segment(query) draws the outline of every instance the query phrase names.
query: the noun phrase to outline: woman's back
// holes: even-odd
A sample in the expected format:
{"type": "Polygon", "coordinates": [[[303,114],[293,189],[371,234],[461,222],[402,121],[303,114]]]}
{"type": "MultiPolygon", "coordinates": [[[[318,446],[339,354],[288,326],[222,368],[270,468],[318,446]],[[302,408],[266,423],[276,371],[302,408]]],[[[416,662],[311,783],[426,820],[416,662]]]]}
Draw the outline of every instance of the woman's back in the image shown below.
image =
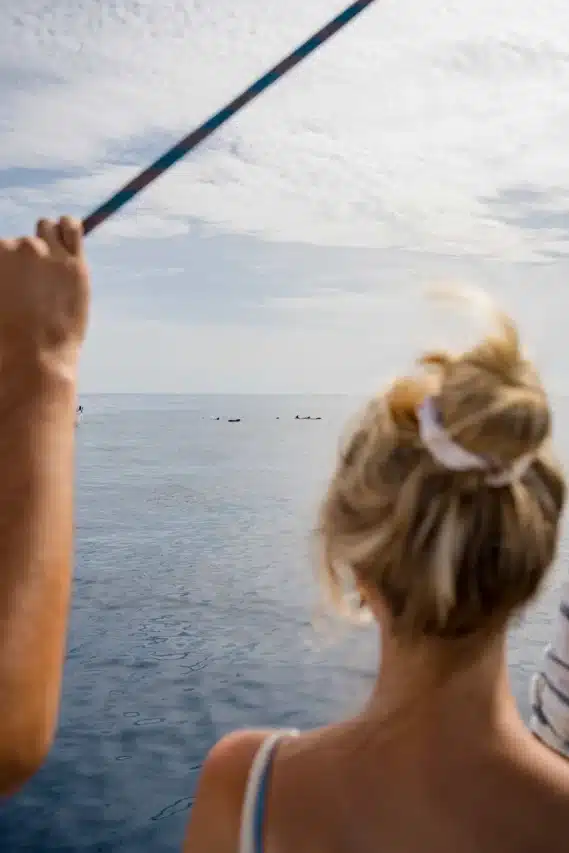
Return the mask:
{"type": "Polygon", "coordinates": [[[271,769],[263,822],[263,848],[253,853],[314,853],[457,853],[531,853],[561,849],[559,839],[569,840],[569,766],[534,739],[522,726],[509,727],[483,743],[475,732],[432,731],[433,739],[425,740],[423,726],[418,740],[409,730],[395,734],[389,725],[385,731],[372,720],[361,719],[348,724],[318,730],[296,738],[286,738],[277,748],[271,769]]]}
{"type": "MultiPolygon", "coordinates": [[[[423,356],[419,375],[399,378],[370,403],[342,449],[321,509],[318,528],[322,574],[333,600],[345,611],[356,598],[355,616],[365,608],[377,624],[382,659],[369,702],[360,716],[341,724],[283,740],[277,744],[256,797],[245,796],[250,765],[254,790],[257,786],[258,751],[267,733],[239,733],[218,744],[207,759],[190,824],[187,850],[193,853],[236,853],[243,818],[256,832],[241,834],[241,853],[524,853],[569,849],[569,765],[532,736],[518,714],[508,681],[506,643],[509,621],[534,599],[556,556],[567,485],[551,450],[551,411],[537,372],[523,354],[514,324],[498,313],[495,333],[460,355],[434,351],[423,356]]],[[[533,709],[543,726],[558,730],[551,685],[533,709]]],[[[554,701],[569,704],[557,689],[554,701]]]]}

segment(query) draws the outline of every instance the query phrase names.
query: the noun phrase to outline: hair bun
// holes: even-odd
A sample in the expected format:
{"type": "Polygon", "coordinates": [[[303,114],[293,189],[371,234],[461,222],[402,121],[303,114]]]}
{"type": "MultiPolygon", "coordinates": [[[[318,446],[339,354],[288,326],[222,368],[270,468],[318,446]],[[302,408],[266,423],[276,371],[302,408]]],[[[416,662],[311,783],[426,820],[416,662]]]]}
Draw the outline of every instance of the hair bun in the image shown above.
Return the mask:
{"type": "Polygon", "coordinates": [[[556,553],[566,484],[550,450],[551,414],[537,371],[521,353],[517,330],[509,317],[496,313],[496,331],[471,349],[459,355],[439,351],[427,353],[420,361],[426,370],[422,376],[395,380],[386,393],[370,402],[340,458],[321,510],[319,531],[327,586],[337,601],[342,598],[346,570],[370,599],[379,594],[391,612],[393,632],[409,641],[423,636],[458,637],[501,630],[509,618],[535,595],[556,553]],[[421,434],[421,404],[430,397],[436,398],[437,423],[461,449],[489,461],[493,470],[461,471],[454,477],[435,463],[421,434]],[[504,484],[509,476],[511,488],[480,488],[481,478],[495,487],[504,484]],[[526,464],[530,463],[532,476],[516,482],[526,464]]]}
{"type": "Polygon", "coordinates": [[[451,439],[467,451],[489,459],[496,468],[505,468],[521,457],[536,452],[551,432],[551,417],[547,399],[535,367],[521,354],[517,330],[512,321],[501,313],[496,313],[497,332],[485,339],[475,347],[459,356],[438,352],[425,354],[420,362],[438,375],[438,408],[442,425],[451,439]]]}

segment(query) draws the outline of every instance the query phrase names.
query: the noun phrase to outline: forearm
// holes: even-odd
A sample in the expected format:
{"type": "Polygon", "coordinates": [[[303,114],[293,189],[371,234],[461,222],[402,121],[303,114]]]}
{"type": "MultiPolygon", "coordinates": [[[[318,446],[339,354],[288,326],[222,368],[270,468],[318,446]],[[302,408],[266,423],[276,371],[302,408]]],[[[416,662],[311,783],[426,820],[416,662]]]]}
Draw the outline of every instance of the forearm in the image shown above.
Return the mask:
{"type": "Polygon", "coordinates": [[[541,670],[534,678],[532,685],[532,717],[531,726],[534,733],[547,745],[569,759],[569,582],[562,589],[559,609],[556,615],[555,628],[551,644],[547,647],[541,670]]]}
{"type": "Polygon", "coordinates": [[[24,781],[39,766],[51,743],[57,719],[63,665],[72,571],[74,420],[75,398],[74,382],[40,369],[19,377],[16,371],[10,373],[10,381],[0,382],[0,771],[0,794],[8,793],[24,781]]]}

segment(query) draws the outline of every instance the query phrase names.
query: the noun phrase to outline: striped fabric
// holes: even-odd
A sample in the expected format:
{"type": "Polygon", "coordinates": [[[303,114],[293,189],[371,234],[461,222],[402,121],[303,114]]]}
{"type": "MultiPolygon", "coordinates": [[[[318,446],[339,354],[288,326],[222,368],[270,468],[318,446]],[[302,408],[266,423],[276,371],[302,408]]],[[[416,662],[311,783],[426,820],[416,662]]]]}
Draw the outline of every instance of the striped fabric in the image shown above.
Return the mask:
{"type": "Polygon", "coordinates": [[[546,649],[541,671],[534,676],[531,687],[531,697],[532,711],[531,728],[534,734],[547,745],[569,759],[569,582],[562,588],[560,605],[556,618],[554,635],[551,643],[546,649]]]}
{"type": "Polygon", "coordinates": [[[299,731],[294,729],[276,731],[265,739],[258,750],[253,760],[249,773],[242,809],[239,848],[239,853],[263,853],[263,836],[266,805],[266,798],[272,762],[277,744],[288,736],[295,737],[299,735],[299,731]]]}

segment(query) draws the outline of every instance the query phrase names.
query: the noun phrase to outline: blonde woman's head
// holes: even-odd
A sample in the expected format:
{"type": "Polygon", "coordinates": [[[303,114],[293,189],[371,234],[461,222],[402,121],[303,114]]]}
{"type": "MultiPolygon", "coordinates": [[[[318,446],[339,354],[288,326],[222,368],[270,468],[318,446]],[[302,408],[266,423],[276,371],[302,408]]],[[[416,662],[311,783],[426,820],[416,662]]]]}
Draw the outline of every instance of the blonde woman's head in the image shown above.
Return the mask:
{"type": "Polygon", "coordinates": [[[319,535],[322,548],[324,579],[337,602],[344,600],[347,574],[366,595],[379,597],[390,613],[392,630],[402,640],[413,642],[422,638],[455,638],[496,633],[536,594],[554,558],[565,497],[565,482],[550,449],[551,415],[547,398],[535,368],[522,354],[517,330],[509,318],[495,311],[497,331],[461,355],[433,351],[420,358],[418,375],[398,379],[381,395],[370,402],[342,452],[321,509],[319,535]],[[433,429],[443,434],[459,453],[469,453],[475,466],[456,470],[457,459],[442,452],[433,438],[433,429]]]}

